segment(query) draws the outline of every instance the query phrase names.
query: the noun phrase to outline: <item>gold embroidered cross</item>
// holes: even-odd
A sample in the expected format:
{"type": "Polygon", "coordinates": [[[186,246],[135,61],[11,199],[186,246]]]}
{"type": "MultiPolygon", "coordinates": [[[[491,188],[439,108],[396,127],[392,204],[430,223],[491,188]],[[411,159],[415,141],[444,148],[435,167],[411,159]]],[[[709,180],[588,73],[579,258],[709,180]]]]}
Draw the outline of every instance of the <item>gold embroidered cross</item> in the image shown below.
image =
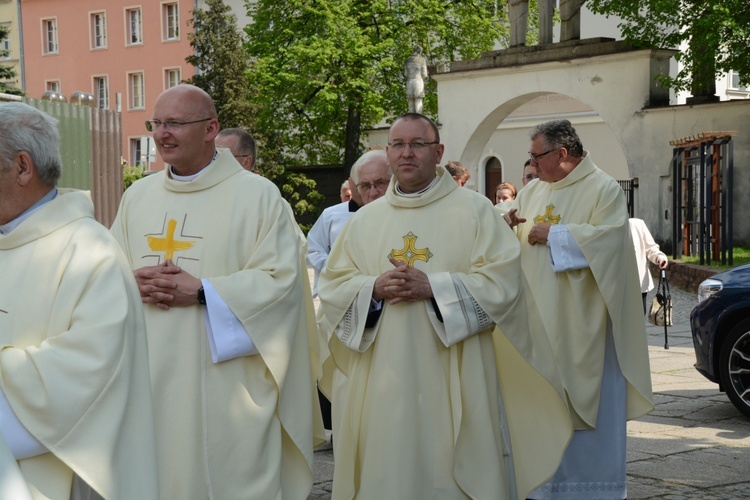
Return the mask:
{"type": "Polygon", "coordinates": [[[554,204],[551,204],[546,207],[546,211],[544,215],[538,215],[533,219],[534,223],[539,223],[541,222],[553,224],[558,224],[561,219],[561,215],[552,215],[555,208],[554,204]]]}
{"type": "Polygon", "coordinates": [[[389,253],[388,257],[401,261],[411,266],[418,260],[426,262],[434,255],[429,250],[429,248],[417,249],[415,244],[417,237],[410,231],[407,235],[403,236],[404,244],[403,249],[399,250],[394,249],[389,253]]]}
{"type": "Polygon", "coordinates": [[[169,219],[165,237],[148,236],[148,244],[151,250],[159,252],[163,251],[165,255],[165,260],[173,261],[175,252],[182,251],[192,248],[194,246],[194,242],[175,240],[174,235],[177,223],[177,221],[173,219],[169,219]]]}

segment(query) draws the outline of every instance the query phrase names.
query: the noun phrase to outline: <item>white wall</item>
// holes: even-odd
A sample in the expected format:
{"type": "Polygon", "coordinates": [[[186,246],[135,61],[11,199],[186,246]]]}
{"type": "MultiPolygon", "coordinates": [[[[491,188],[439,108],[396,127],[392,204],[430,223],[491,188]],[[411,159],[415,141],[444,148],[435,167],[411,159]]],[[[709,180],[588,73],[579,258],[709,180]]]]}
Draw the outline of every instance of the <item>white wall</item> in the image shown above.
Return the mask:
{"type": "Polygon", "coordinates": [[[644,219],[658,240],[671,242],[671,161],[673,149],[669,141],[711,131],[736,131],[734,138],[735,195],[734,224],[736,241],[750,241],[750,226],[742,217],[750,208],[750,132],[746,124],[750,112],[750,100],[688,106],[647,107],[653,88],[653,67],[665,67],[667,54],[656,51],[642,50],[590,57],[507,67],[477,69],[433,75],[437,81],[441,137],[446,146],[445,159],[458,159],[470,168],[472,175],[469,187],[484,193],[484,166],[490,154],[498,157],[504,166],[504,178],[516,184],[520,182],[521,168],[527,156],[529,142],[528,131],[534,124],[558,117],[568,117],[577,129],[584,145],[601,168],[617,179],[636,177],[640,180],[636,200],[636,215],[644,219]],[[528,112],[522,117],[518,110],[523,104],[528,112]]]}

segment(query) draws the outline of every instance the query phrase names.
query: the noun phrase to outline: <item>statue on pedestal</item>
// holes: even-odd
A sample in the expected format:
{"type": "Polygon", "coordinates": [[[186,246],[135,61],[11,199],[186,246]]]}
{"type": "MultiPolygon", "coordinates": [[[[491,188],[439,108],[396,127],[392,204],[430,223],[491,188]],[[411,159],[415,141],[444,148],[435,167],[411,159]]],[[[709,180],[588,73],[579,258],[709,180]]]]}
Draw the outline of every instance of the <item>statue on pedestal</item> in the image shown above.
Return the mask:
{"type": "Polygon", "coordinates": [[[424,94],[424,81],[428,76],[426,60],[422,55],[422,48],[418,45],[414,47],[412,55],[405,61],[404,68],[404,76],[406,80],[406,95],[408,103],[408,111],[415,113],[422,113],[422,109],[424,94]]]}

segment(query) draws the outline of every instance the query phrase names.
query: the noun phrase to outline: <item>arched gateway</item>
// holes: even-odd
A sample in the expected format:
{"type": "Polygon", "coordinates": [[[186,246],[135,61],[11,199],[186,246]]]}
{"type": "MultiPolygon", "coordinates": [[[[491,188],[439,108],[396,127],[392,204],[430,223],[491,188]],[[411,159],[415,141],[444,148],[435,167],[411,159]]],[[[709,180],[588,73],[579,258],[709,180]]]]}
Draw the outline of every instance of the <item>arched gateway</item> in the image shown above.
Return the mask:
{"type": "MultiPolygon", "coordinates": [[[[636,50],[624,42],[595,39],[567,42],[542,46],[522,47],[485,53],[480,59],[454,62],[448,71],[432,75],[438,83],[439,114],[447,157],[456,158],[475,169],[472,176],[479,181],[474,185],[480,192],[484,191],[483,159],[491,155],[500,156],[507,179],[518,184],[528,148],[528,130],[535,124],[559,116],[572,117],[571,121],[591,126],[591,134],[581,133],[585,147],[591,149],[592,141],[609,143],[608,150],[622,163],[629,148],[628,137],[638,140],[629,130],[637,126],[637,114],[646,106],[668,105],[669,90],[655,83],[656,76],[668,74],[672,50],[636,50]],[[535,103],[534,111],[523,116],[512,115],[529,102],[535,103]]],[[[634,168],[626,162],[625,167],[609,173],[615,177],[634,175],[634,168]]],[[[598,151],[594,158],[603,170],[608,168],[606,159],[598,151]]]]}
{"type": "MultiPolygon", "coordinates": [[[[528,132],[535,124],[561,117],[570,119],[599,167],[617,179],[637,178],[639,187],[635,201],[636,215],[645,220],[659,241],[669,240],[671,229],[671,140],[710,130],[743,130],[750,107],[750,101],[677,106],[669,104],[670,90],[658,84],[657,76],[669,74],[671,58],[676,51],[657,49],[637,49],[626,42],[607,39],[586,39],[538,46],[520,47],[484,53],[479,59],[453,62],[448,69],[430,75],[437,81],[441,138],[446,148],[444,158],[459,160],[473,173],[468,186],[484,194],[493,187],[485,185],[485,168],[489,165],[494,171],[491,182],[495,182],[499,161],[503,179],[520,186],[521,173],[529,145],[528,132]],[[533,113],[518,113],[529,107],[533,105],[533,113]]],[[[750,161],[750,141],[737,137],[734,163],[750,161]]],[[[747,238],[748,228],[734,226],[740,239],[747,238]]],[[[747,206],[746,192],[742,190],[737,202],[747,206]]]]}

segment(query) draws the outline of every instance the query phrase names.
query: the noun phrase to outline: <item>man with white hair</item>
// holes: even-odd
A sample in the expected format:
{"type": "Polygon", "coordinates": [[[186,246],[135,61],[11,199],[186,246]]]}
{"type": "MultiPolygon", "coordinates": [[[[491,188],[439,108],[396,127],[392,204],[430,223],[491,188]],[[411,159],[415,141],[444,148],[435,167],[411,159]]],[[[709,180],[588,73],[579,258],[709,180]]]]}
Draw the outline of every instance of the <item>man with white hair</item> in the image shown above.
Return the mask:
{"type": "Polygon", "coordinates": [[[388,185],[387,181],[383,184],[382,179],[390,179],[389,171],[385,149],[366,151],[353,165],[350,172],[350,184],[353,184],[351,200],[324,209],[320,216],[310,230],[307,237],[308,245],[307,263],[314,268],[315,273],[313,294],[317,296],[317,284],[319,275],[325,266],[329,254],[335,240],[353,213],[368,202],[365,196],[371,201],[383,195],[388,185]],[[359,178],[360,172],[365,171],[368,176],[371,170],[383,174],[378,177],[382,181],[372,187],[369,178],[367,189],[361,191],[359,178]]]}
{"type": "MultiPolygon", "coordinates": [[[[317,284],[318,278],[324,267],[334,242],[353,213],[362,206],[382,196],[385,192],[390,180],[391,172],[388,166],[386,153],[383,149],[367,151],[352,165],[349,183],[355,185],[351,190],[352,200],[326,208],[308,233],[308,248],[307,261],[314,269],[315,277],[313,294],[317,296],[317,284]]],[[[331,405],[324,395],[319,395],[324,425],[326,429],[332,429],[331,414],[331,405]]]]}
{"type": "MultiPolygon", "coordinates": [[[[149,371],[143,311],[136,283],[122,252],[108,231],[94,219],[94,208],[88,192],[56,187],[62,169],[56,120],[25,103],[0,103],[0,277],[0,338],[3,348],[0,352],[0,430],[34,498],[68,499],[97,494],[108,499],[157,499],[158,491],[149,371]]],[[[5,452],[0,485],[1,498],[21,498],[22,483],[9,492],[8,473],[13,471],[11,458],[5,452]]]]}

